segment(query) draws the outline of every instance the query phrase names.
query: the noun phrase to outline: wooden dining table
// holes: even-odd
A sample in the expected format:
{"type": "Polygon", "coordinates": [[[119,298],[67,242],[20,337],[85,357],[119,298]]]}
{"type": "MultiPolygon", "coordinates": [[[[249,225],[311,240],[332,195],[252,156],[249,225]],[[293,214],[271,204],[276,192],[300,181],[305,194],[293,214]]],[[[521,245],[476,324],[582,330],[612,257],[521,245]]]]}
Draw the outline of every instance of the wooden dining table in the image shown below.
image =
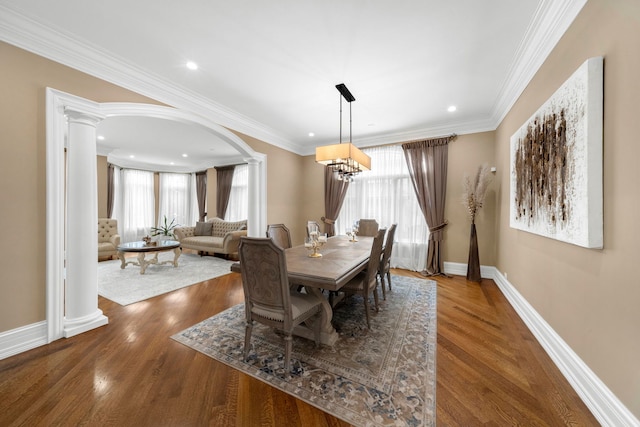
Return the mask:
{"type": "MultiPolygon", "coordinates": [[[[303,245],[295,246],[285,250],[287,272],[290,284],[295,285],[303,285],[308,293],[315,295],[322,300],[322,314],[319,320],[321,324],[321,335],[320,340],[322,344],[332,345],[337,341],[338,335],[331,323],[334,310],[322,290],[337,291],[359,273],[366,268],[369,258],[373,241],[373,237],[358,237],[355,243],[346,236],[332,236],[320,249],[321,257],[314,258],[309,256],[310,250],[303,245]]],[[[313,329],[308,325],[301,325],[294,330],[295,334],[314,340],[313,329]]],[[[235,263],[231,266],[231,270],[240,273],[241,269],[240,263],[235,263]]]]}

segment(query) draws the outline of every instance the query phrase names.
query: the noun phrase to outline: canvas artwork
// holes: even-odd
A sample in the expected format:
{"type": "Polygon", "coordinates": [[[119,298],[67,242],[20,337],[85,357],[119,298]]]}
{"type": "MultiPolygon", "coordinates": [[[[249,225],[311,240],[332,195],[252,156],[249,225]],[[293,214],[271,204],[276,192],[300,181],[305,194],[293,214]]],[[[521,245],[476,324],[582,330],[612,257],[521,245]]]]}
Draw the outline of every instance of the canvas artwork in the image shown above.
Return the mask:
{"type": "Polygon", "coordinates": [[[510,227],[588,248],[603,248],[602,136],[603,122],[603,57],[595,57],[587,60],[540,108],[511,138],[510,227]]]}

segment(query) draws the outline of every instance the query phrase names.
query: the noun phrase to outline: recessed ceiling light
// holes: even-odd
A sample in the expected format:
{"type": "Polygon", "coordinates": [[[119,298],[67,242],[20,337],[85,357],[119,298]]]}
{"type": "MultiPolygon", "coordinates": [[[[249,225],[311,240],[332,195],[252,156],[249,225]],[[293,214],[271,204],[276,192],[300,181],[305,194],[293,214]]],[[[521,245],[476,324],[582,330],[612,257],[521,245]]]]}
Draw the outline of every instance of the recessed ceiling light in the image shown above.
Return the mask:
{"type": "Polygon", "coordinates": [[[186,67],[191,70],[197,70],[198,68],[198,64],[192,61],[189,61],[186,63],[186,67]]]}
{"type": "Polygon", "coordinates": [[[314,137],[315,135],[315,133],[311,132],[309,132],[308,135],[310,137],[314,137]]]}
{"type": "Polygon", "coordinates": [[[131,158],[135,158],[135,156],[133,155],[128,156],[131,158]]]}
{"type": "Polygon", "coordinates": [[[186,158],[187,156],[188,158],[188,154],[184,153],[186,154],[182,154],[182,157],[186,158]]]}
{"type": "Polygon", "coordinates": [[[455,112],[457,109],[457,107],[453,105],[451,106],[449,106],[447,110],[449,112],[455,112]]]}
{"type": "Polygon", "coordinates": [[[170,165],[175,165],[175,163],[174,162],[170,162],[170,165]]]}
{"type": "Polygon", "coordinates": [[[100,135],[98,135],[97,138],[99,140],[104,140],[105,138],[104,136],[100,135]]]}

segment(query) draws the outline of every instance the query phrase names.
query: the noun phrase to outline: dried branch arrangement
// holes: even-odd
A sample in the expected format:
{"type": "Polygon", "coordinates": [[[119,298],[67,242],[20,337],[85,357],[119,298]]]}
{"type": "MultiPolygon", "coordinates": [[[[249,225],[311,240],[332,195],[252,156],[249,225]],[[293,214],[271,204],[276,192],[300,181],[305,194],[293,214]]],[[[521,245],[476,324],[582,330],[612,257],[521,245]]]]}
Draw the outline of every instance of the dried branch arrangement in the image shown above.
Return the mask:
{"type": "Polygon", "coordinates": [[[465,175],[463,186],[462,203],[467,208],[472,224],[475,223],[475,218],[478,211],[483,205],[487,189],[493,178],[489,166],[485,164],[480,166],[474,178],[467,175],[465,175]]]}

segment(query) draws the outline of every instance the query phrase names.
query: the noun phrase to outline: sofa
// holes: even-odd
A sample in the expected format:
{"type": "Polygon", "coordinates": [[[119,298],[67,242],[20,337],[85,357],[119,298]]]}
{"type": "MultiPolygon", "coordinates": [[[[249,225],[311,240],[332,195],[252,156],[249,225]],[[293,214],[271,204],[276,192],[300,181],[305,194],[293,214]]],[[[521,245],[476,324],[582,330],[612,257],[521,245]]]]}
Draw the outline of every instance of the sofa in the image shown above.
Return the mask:
{"type": "Polygon", "coordinates": [[[117,256],[117,248],[120,244],[120,238],[118,231],[117,220],[108,218],[98,218],[98,260],[111,259],[117,256]]]}
{"type": "Polygon", "coordinates": [[[247,236],[247,221],[227,221],[216,217],[204,222],[197,222],[196,226],[182,227],[178,227],[174,229],[174,234],[180,243],[182,248],[196,250],[201,256],[205,253],[222,254],[226,256],[237,254],[241,236],[247,236]]]}

